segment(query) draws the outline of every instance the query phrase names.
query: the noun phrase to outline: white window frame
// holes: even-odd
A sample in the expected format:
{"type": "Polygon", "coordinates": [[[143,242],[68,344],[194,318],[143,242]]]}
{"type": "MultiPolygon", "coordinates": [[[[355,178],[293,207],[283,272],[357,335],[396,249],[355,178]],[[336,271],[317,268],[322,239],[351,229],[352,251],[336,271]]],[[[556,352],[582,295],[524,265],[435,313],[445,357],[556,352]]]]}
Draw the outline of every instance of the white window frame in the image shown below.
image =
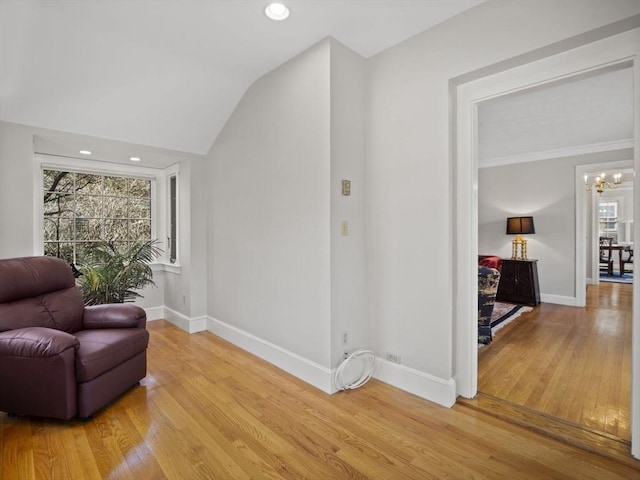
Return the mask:
{"type": "MultiPolygon", "coordinates": [[[[153,270],[167,270],[179,273],[180,267],[178,262],[170,264],[166,244],[166,233],[167,225],[164,221],[168,203],[167,199],[168,195],[166,188],[158,188],[168,182],[166,173],[169,169],[164,170],[157,168],[123,164],[92,160],[87,160],[41,154],[35,154],[34,177],[34,255],[42,255],[44,251],[44,207],[42,196],[44,187],[43,170],[49,169],[94,174],[116,175],[151,180],[151,238],[159,240],[158,246],[164,251],[153,265],[153,270]]],[[[179,164],[169,168],[177,175],[179,171],[179,164]]]]}
{"type": "Polygon", "coordinates": [[[179,272],[181,263],[180,260],[181,240],[180,229],[181,225],[180,210],[180,171],[179,164],[176,164],[163,170],[164,181],[166,194],[164,203],[165,205],[165,217],[166,221],[165,236],[165,240],[164,244],[167,246],[166,253],[166,262],[165,269],[175,273],[179,272]],[[171,262],[170,255],[169,240],[171,236],[171,206],[170,181],[173,176],[176,180],[176,234],[175,243],[176,257],[174,262],[171,262]]]}
{"type": "Polygon", "coordinates": [[[607,236],[612,233],[615,233],[617,236],[618,228],[618,214],[620,206],[620,201],[613,199],[606,199],[598,202],[598,224],[599,232],[600,236],[607,236]],[[601,205],[610,206],[614,206],[615,213],[615,217],[611,217],[601,216],[600,211],[601,205]],[[606,228],[606,225],[613,223],[615,227],[613,229],[609,228],[606,228]],[[601,230],[600,227],[601,225],[604,225],[601,230]]]}

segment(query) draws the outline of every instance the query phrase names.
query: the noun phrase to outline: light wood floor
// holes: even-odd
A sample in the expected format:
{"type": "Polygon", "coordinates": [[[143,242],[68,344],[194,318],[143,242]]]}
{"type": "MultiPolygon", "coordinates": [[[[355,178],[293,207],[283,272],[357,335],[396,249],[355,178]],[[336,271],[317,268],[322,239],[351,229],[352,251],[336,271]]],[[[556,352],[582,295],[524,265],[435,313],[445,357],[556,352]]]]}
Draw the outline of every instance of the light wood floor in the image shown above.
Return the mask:
{"type": "Polygon", "coordinates": [[[9,417],[0,412],[0,478],[4,480],[53,479],[320,479],[602,479],[638,479],[640,470],[559,442],[462,405],[444,408],[374,380],[357,390],[329,396],[207,332],[189,335],[164,321],[150,322],[149,373],[144,382],[87,422],[61,422],[9,417]]]}
{"type": "Polygon", "coordinates": [[[532,311],[524,314],[502,330],[498,331],[494,342],[479,352],[479,368],[478,391],[554,416],[599,432],[630,441],[632,284],[602,283],[598,286],[588,286],[587,307],[579,308],[543,303],[532,311]]]}

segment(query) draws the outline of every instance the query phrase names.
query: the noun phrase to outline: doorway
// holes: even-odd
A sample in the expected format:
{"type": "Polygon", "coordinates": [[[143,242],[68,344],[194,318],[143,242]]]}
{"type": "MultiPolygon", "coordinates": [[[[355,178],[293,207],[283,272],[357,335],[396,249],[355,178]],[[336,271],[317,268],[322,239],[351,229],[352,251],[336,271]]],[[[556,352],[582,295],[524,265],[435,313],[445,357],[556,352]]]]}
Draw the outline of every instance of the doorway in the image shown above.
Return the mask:
{"type": "MultiPolygon", "coordinates": [[[[455,249],[455,263],[456,278],[453,286],[456,300],[455,321],[456,331],[455,344],[456,382],[459,395],[471,398],[477,393],[477,326],[474,321],[477,302],[477,288],[473,266],[477,264],[478,245],[477,152],[477,107],[479,102],[515,91],[523,90],[624,62],[630,63],[634,71],[634,90],[637,99],[639,91],[639,64],[632,60],[638,53],[640,31],[630,31],[509,70],[474,80],[456,87],[456,143],[455,182],[456,222],[458,227],[455,249]]],[[[632,379],[632,454],[640,459],[640,380],[636,371],[632,379]]],[[[633,287],[633,363],[637,364],[640,359],[640,323],[638,319],[637,300],[640,295],[637,281],[633,287]]],[[[640,165],[638,144],[640,127],[638,105],[634,105],[635,110],[634,139],[634,168],[640,165]]],[[[635,184],[634,234],[638,237],[638,186],[635,184]]]]}
{"type": "MultiPolygon", "coordinates": [[[[624,181],[612,191],[625,193],[621,195],[615,195],[613,199],[609,193],[605,193],[605,197],[617,202],[623,201],[626,205],[621,219],[622,223],[614,227],[613,236],[624,244],[633,244],[635,230],[634,225],[634,217],[636,216],[635,184],[633,159],[621,161],[580,165],[576,167],[575,187],[576,191],[575,199],[576,211],[576,306],[585,306],[585,298],[587,284],[598,285],[600,276],[599,267],[599,232],[601,227],[597,220],[599,200],[602,196],[596,192],[586,190],[584,177],[593,178],[593,172],[601,172],[613,174],[619,173],[623,175],[624,181]],[[584,258],[584,263],[578,260],[584,258]]],[[[616,251],[614,257],[619,257],[620,253],[616,251]]]]}

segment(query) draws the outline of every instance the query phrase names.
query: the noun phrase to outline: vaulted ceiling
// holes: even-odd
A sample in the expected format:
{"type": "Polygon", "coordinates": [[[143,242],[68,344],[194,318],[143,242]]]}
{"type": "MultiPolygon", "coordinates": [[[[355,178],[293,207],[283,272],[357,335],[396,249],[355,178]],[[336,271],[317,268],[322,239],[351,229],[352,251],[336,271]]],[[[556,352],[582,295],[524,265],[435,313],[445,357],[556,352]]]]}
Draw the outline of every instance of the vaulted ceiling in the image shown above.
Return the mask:
{"type": "MultiPolygon", "coordinates": [[[[247,88],[261,76],[329,35],[367,58],[478,4],[483,0],[286,0],[291,12],[289,20],[275,23],[264,15],[266,0],[0,0],[0,120],[108,139],[199,154],[206,153],[247,88]]],[[[479,104],[479,154],[481,167],[579,153],[631,147],[633,140],[633,80],[631,68],[617,68],[536,88],[479,104]]],[[[68,138],[61,141],[55,137],[35,138],[43,151],[64,155],[75,155],[82,142],[72,145],[68,138]]]]}
{"type": "Polygon", "coordinates": [[[291,12],[289,20],[278,22],[270,21],[264,14],[265,0],[0,0],[0,120],[200,154],[206,153],[246,89],[259,77],[326,37],[331,36],[367,58],[478,4],[482,0],[285,0],[291,12]]]}

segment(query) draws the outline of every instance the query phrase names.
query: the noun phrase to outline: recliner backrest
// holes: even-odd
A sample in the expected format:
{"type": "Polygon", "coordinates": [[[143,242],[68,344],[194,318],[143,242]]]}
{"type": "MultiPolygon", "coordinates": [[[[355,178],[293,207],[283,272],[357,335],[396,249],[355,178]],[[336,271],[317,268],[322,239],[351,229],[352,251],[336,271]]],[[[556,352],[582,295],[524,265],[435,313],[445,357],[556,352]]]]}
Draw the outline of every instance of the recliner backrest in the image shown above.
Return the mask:
{"type": "Polygon", "coordinates": [[[55,257],[26,257],[0,260],[0,331],[33,326],[52,328],[72,333],[82,329],[82,320],[84,305],[81,293],[75,284],[75,279],[69,265],[63,260],[55,257]]]}

